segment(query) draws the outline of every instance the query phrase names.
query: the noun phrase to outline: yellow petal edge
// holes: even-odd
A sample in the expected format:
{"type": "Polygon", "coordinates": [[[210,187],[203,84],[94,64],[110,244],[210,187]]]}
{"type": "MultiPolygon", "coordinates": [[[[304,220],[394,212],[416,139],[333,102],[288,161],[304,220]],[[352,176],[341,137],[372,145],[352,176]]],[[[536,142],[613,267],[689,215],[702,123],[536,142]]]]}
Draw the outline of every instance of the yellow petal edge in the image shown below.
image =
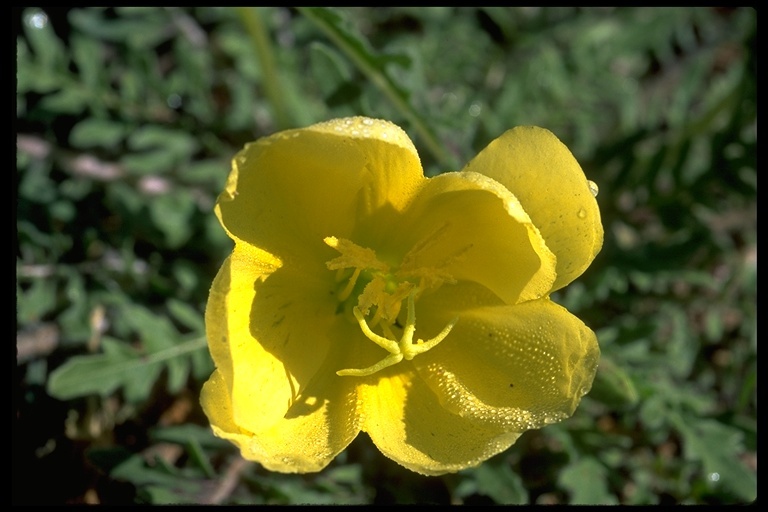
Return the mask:
{"type": "Polygon", "coordinates": [[[492,178],[503,185],[518,198],[523,207],[540,231],[548,246],[557,258],[557,278],[553,287],[553,291],[564,287],[585,271],[602,247],[603,233],[599,210],[595,195],[597,188],[588,181],[577,161],[565,145],[551,131],[533,126],[524,126],[511,129],[493,141],[465,166],[464,171],[474,171],[492,178]]]}

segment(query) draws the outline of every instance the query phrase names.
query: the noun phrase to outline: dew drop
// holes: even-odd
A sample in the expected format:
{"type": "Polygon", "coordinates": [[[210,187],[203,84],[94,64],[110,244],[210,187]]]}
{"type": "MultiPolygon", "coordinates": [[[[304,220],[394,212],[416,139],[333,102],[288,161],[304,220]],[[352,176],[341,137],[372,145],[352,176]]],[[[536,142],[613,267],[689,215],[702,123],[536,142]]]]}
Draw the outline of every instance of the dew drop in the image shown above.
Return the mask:
{"type": "Polygon", "coordinates": [[[579,210],[577,214],[580,219],[582,219],[586,218],[587,214],[586,210],[583,208],[579,210]]]}
{"type": "Polygon", "coordinates": [[[45,12],[39,11],[33,14],[28,16],[26,20],[28,25],[33,28],[37,29],[41,29],[45,27],[48,23],[48,18],[45,12]]]}
{"type": "Polygon", "coordinates": [[[166,102],[169,107],[173,109],[178,109],[182,104],[182,99],[180,95],[176,93],[172,93],[167,97],[166,102]]]}
{"type": "Polygon", "coordinates": [[[594,182],[590,180],[588,180],[588,186],[590,191],[594,197],[598,197],[597,196],[599,192],[599,188],[598,185],[594,182]]]}

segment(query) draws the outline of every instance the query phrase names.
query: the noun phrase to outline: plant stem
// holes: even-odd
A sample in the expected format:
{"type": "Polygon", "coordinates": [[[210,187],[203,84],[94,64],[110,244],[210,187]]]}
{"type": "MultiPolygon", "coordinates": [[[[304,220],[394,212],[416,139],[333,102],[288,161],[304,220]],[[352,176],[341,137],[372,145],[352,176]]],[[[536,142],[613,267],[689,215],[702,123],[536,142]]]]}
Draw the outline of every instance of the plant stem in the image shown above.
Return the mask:
{"type": "Polygon", "coordinates": [[[253,7],[237,7],[236,10],[251,39],[262,70],[262,78],[266,96],[271,105],[278,129],[286,129],[292,127],[293,123],[286,104],[279,81],[278,72],[274,59],[274,52],[266,29],[262,21],[259,8],[253,7]]]}

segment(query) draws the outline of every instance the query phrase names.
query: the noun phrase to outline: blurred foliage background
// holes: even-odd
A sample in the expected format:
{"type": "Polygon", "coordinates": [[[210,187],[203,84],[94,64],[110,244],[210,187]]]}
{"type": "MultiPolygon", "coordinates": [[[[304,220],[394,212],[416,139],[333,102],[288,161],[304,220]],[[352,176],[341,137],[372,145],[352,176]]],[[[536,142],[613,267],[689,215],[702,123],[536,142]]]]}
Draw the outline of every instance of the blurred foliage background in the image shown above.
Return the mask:
{"type": "Polygon", "coordinates": [[[756,498],[756,12],[748,8],[192,8],[15,9],[16,67],[16,357],[14,385],[13,494],[14,503],[167,503],[292,504],[296,503],[587,504],[748,503],[756,498]],[[526,433],[516,445],[477,468],[442,477],[421,477],[384,458],[363,434],[321,474],[277,475],[240,459],[235,447],[213,437],[198,404],[198,392],[213,368],[205,344],[202,315],[210,282],[232,246],[211,211],[227,176],[231,157],[247,142],[281,129],[354,114],[390,119],[412,136],[429,175],[459,168],[491,140],[514,125],[533,124],[549,128],[573,151],[589,178],[597,183],[606,233],[604,250],[583,277],[554,297],[597,331],[603,354],[595,386],[570,421],[526,433]]]}

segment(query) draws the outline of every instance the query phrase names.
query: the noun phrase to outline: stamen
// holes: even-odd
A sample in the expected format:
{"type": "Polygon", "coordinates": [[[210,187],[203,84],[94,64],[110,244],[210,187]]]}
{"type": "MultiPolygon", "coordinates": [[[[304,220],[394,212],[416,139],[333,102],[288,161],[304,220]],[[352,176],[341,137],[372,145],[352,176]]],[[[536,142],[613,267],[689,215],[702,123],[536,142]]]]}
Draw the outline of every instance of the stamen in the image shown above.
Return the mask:
{"type": "Polygon", "coordinates": [[[340,376],[368,376],[404,360],[412,360],[415,356],[423,353],[433,348],[446,338],[457,322],[459,317],[454,318],[438,335],[426,341],[418,339],[414,345],[413,339],[415,332],[415,296],[418,289],[412,289],[408,296],[406,324],[399,342],[395,341],[393,334],[387,323],[382,323],[382,329],[389,338],[378,335],[371,330],[361,310],[357,307],[353,307],[353,313],[363,333],[369,339],[390,353],[386,357],[374,365],[361,369],[346,369],[335,372],[340,376]]]}
{"type": "Polygon", "coordinates": [[[453,247],[438,260],[434,254],[430,257],[430,253],[434,253],[436,244],[443,241],[446,237],[450,236],[449,223],[444,223],[415,244],[403,258],[396,275],[400,279],[412,280],[419,279],[419,289],[434,289],[445,283],[452,284],[456,282],[450,271],[451,267],[466,256],[473,246],[471,243],[466,245],[453,247]]]}
{"type": "Polygon", "coordinates": [[[383,330],[386,337],[393,340],[395,339],[395,336],[389,324],[385,322],[381,324],[382,330],[383,330]]]}
{"type": "Polygon", "coordinates": [[[353,290],[359,276],[361,272],[360,268],[355,268],[355,269],[346,286],[338,296],[338,300],[342,302],[346,300],[351,294],[353,290]]]}
{"type": "Polygon", "coordinates": [[[434,288],[445,282],[454,282],[452,277],[442,270],[472,246],[457,250],[436,268],[423,268],[416,265],[422,254],[447,234],[447,224],[440,227],[415,246],[406,256],[399,270],[392,275],[388,264],[379,260],[372,249],[360,246],[349,240],[331,236],[323,239],[324,243],[341,254],[326,262],[327,269],[336,271],[336,282],[341,283],[346,275],[350,275],[347,282],[337,296],[340,303],[345,305],[339,311],[346,310],[361,278],[367,282],[360,293],[352,310],[361,330],[366,337],[388,352],[387,356],[374,365],[360,369],[343,369],[336,373],[341,376],[368,376],[404,360],[409,360],[433,348],[448,336],[459,318],[455,318],[436,336],[426,341],[418,338],[414,343],[415,327],[415,297],[426,289],[434,288]],[[402,305],[402,301],[407,299],[407,309],[405,326],[398,342],[391,326],[397,321],[402,305]],[[384,336],[375,333],[371,328],[380,326],[384,336]],[[376,308],[369,321],[365,319],[374,305],[376,308]],[[419,285],[413,283],[414,278],[419,279],[419,285]],[[353,273],[348,274],[350,267],[353,273]]]}
{"type": "Polygon", "coordinates": [[[369,248],[362,247],[346,239],[340,239],[332,236],[324,238],[324,242],[329,246],[339,251],[340,255],[330,261],[326,262],[326,266],[331,270],[342,268],[357,268],[375,270],[386,272],[390,269],[387,264],[379,261],[376,256],[376,252],[369,248]]]}
{"type": "MultiPolygon", "coordinates": [[[[378,305],[371,321],[371,325],[375,326],[374,327],[380,323],[382,318],[384,309],[383,305],[378,305]]],[[[384,333],[388,336],[389,336],[389,333],[384,333]]],[[[386,325],[386,322],[383,324],[381,325],[386,325]]],[[[391,337],[394,338],[394,336],[391,337]]]]}

